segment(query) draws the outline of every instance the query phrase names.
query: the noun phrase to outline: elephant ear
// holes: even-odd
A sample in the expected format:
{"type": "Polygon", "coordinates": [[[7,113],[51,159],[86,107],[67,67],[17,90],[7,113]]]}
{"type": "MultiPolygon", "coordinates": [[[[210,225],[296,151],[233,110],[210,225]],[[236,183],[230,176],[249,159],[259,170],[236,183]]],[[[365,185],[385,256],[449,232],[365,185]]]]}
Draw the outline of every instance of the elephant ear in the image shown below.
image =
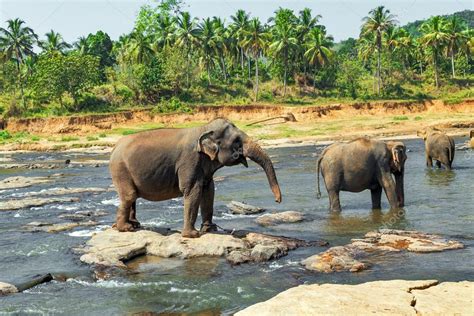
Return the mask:
{"type": "Polygon", "coordinates": [[[406,156],[406,148],[404,144],[400,142],[387,142],[387,146],[391,153],[391,157],[392,159],[391,164],[391,168],[392,170],[400,172],[401,171],[405,161],[407,157],[406,156]]]}
{"type": "Polygon", "coordinates": [[[209,132],[205,132],[199,137],[198,142],[198,152],[202,152],[206,154],[211,160],[215,160],[217,156],[219,149],[219,147],[212,138],[211,138],[214,133],[213,131],[207,131],[209,132]]]}

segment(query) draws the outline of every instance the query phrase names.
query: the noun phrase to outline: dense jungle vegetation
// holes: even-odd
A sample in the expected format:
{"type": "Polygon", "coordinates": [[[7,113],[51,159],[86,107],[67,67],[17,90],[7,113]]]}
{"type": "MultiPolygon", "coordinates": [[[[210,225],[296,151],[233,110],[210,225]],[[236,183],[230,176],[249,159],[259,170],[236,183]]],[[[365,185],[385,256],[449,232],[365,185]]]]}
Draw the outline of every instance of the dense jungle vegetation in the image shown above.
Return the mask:
{"type": "Polygon", "coordinates": [[[361,23],[359,39],[352,38],[336,43],[320,21],[321,17],[308,9],[297,12],[283,8],[278,9],[268,21],[262,21],[240,9],[226,21],[221,17],[199,19],[182,10],[182,2],[178,0],[159,1],[155,6],[143,6],[137,16],[133,30],[114,41],[103,30],[81,37],[74,43],[66,43],[57,29],[40,36],[20,18],[7,21],[0,30],[0,116],[37,116],[64,115],[81,112],[106,112],[142,106],[151,106],[158,112],[191,111],[194,104],[249,104],[255,102],[297,105],[360,100],[409,99],[441,98],[453,102],[473,96],[474,42],[473,21],[474,11],[465,11],[448,16],[434,16],[424,21],[417,21],[404,27],[398,25],[397,18],[385,7],[374,8],[361,23]]]}

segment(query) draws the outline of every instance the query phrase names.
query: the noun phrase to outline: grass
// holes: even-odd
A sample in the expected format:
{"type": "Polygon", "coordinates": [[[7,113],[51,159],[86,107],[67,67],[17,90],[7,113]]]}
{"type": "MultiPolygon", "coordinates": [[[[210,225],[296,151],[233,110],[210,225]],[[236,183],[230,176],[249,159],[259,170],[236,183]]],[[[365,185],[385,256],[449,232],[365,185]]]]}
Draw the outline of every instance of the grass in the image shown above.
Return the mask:
{"type": "Polygon", "coordinates": [[[78,141],[79,139],[78,137],[72,136],[65,136],[61,137],[61,142],[65,142],[78,141]]]}
{"type": "Polygon", "coordinates": [[[86,140],[87,139],[89,141],[95,141],[99,140],[99,138],[94,136],[87,136],[86,140]]]}
{"type": "Polygon", "coordinates": [[[392,118],[394,119],[392,120],[397,121],[402,121],[409,120],[408,116],[396,116],[392,118]]]}

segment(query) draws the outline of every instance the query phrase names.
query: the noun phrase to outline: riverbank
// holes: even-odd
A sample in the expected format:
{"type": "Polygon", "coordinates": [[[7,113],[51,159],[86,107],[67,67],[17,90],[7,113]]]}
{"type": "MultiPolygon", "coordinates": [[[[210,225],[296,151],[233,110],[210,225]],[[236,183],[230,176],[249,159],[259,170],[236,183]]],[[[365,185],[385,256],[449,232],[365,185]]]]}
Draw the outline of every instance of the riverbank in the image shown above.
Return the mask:
{"type": "Polygon", "coordinates": [[[408,281],[400,280],[370,282],[354,285],[326,284],[301,285],[285,291],[267,301],[253,305],[237,313],[236,316],[257,315],[365,315],[376,313],[386,315],[473,315],[473,300],[474,282],[467,281],[457,282],[446,282],[440,283],[436,280],[408,281]]]}
{"type": "Polygon", "coordinates": [[[90,148],[111,148],[120,137],[145,130],[160,128],[175,128],[199,126],[216,117],[226,117],[266,147],[307,145],[339,140],[347,140],[364,136],[379,138],[416,138],[416,131],[424,127],[433,126],[444,130],[452,135],[465,136],[469,134],[469,130],[474,128],[474,100],[469,99],[456,104],[447,104],[439,100],[416,102],[412,101],[339,104],[320,106],[308,106],[294,107],[271,105],[227,106],[206,106],[196,107],[192,113],[154,114],[149,110],[130,111],[111,114],[66,117],[11,119],[4,124],[8,134],[0,140],[0,151],[15,151],[22,150],[33,151],[90,150],[90,148]],[[288,113],[292,114],[296,121],[287,120],[288,113]],[[266,122],[254,123],[269,118],[275,118],[266,122]]]}

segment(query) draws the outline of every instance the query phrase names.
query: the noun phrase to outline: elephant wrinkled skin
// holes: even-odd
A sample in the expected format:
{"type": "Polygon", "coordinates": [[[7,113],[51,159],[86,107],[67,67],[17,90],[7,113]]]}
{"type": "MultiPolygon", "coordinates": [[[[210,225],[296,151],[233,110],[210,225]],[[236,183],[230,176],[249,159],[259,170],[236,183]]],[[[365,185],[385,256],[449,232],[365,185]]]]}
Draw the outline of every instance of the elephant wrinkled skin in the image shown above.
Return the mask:
{"type": "Polygon", "coordinates": [[[246,158],[253,160],[265,170],[272,191],[277,202],[281,202],[281,193],[271,160],[265,152],[243,132],[236,127],[233,123],[225,119],[216,119],[201,127],[178,129],[161,129],[148,131],[126,136],[119,140],[111,155],[110,162],[110,170],[113,182],[118,192],[120,200],[120,205],[117,211],[116,226],[119,231],[132,231],[139,226],[136,216],[136,198],[142,198],[152,201],[161,201],[177,197],[184,196],[184,225],[182,233],[183,237],[198,237],[199,233],[194,227],[198,212],[200,207],[203,222],[202,231],[214,230],[216,226],[212,223],[214,194],[213,174],[222,167],[240,164],[247,166],[246,158]]]}
{"type": "Polygon", "coordinates": [[[453,138],[440,131],[436,129],[429,128],[427,129],[418,131],[416,135],[423,139],[425,143],[425,147],[426,163],[427,167],[432,168],[433,164],[432,160],[435,159],[437,168],[441,168],[442,163],[446,169],[451,170],[454,158],[455,152],[455,144],[453,138]]]}
{"type": "Polygon", "coordinates": [[[319,173],[321,171],[329,197],[331,210],[336,211],[341,211],[339,196],[339,191],[360,192],[367,189],[371,190],[372,202],[372,207],[379,210],[381,206],[381,194],[383,188],[392,209],[404,206],[404,165],[407,158],[405,145],[401,142],[388,142],[376,141],[365,138],[360,138],[347,143],[336,143],[331,145],[324,150],[317,162],[318,199],[320,196],[319,173]],[[392,173],[395,177],[395,182],[392,176],[392,173]]]}

